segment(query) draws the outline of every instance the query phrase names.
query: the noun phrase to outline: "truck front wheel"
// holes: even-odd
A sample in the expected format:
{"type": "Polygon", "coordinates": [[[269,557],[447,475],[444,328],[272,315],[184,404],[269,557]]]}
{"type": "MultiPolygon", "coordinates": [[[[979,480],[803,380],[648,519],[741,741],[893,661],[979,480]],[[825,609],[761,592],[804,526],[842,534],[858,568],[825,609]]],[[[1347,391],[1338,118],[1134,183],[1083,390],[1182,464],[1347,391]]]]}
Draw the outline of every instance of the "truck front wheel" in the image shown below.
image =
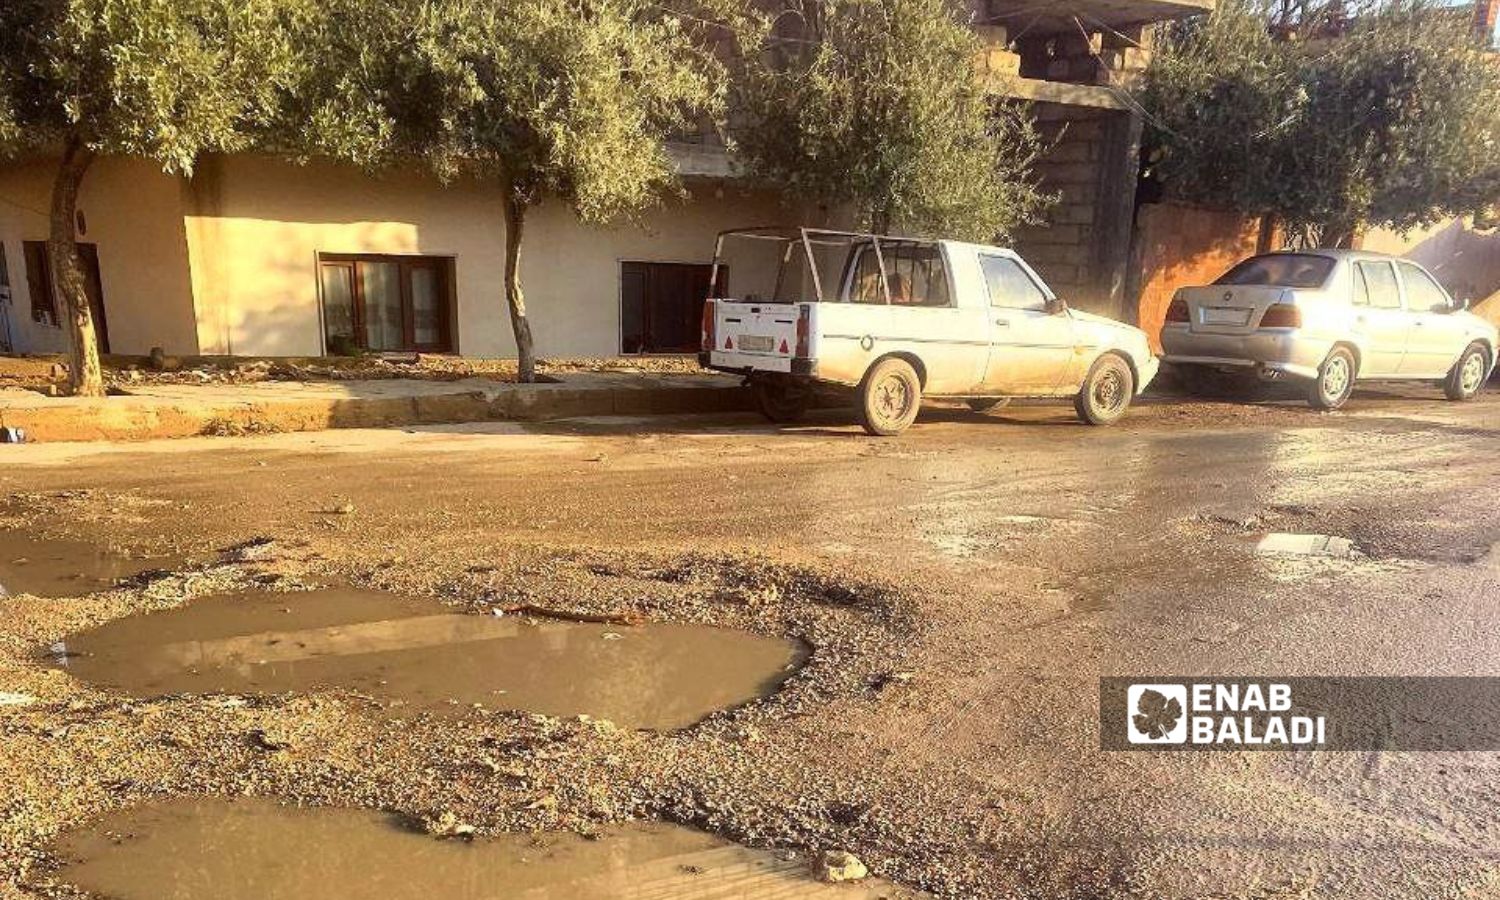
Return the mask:
{"type": "Polygon", "coordinates": [[[1122,417],[1128,409],[1134,395],[1134,380],[1132,371],[1124,359],[1114,354],[1107,354],[1099,359],[1093,366],[1079,393],[1075,398],[1075,409],[1080,419],[1087,424],[1097,426],[1112,425],[1122,417]]]}
{"type": "Polygon", "coordinates": [[[895,436],[906,430],[917,417],[921,404],[921,384],[916,372],[907,361],[897,358],[888,358],[877,363],[866,375],[860,387],[858,397],[858,410],[861,424],[868,433],[875,436],[895,436]]]}
{"type": "Polygon", "coordinates": [[[754,380],[752,387],[757,407],[769,421],[779,424],[793,424],[803,419],[810,405],[811,391],[804,386],[781,380],[754,380]]]}

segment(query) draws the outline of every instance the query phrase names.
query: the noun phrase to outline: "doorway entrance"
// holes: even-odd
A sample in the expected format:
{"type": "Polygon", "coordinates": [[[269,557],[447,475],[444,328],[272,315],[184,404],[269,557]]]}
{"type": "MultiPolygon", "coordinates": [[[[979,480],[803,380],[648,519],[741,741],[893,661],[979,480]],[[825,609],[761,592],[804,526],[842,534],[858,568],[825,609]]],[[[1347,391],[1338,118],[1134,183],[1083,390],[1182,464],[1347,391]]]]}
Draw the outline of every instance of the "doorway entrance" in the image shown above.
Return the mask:
{"type": "MultiPolygon", "coordinates": [[[[28,284],[30,288],[32,321],[53,326],[62,326],[63,304],[59,296],[45,241],[24,241],[23,246],[28,284]]],[[[110,353],[109,335],[104,303],[97,245],[90,243],[77,243],[77,250],[83,267],[84,285],[94,324],[99,353],[110,353]]]]}
{"type": "Polygon", "coordinates": [[[626,354],[670,354],[695,352],[699,346],[703,304],[711,293],[723,294],[728,270],[721,266],[718,290],[711,290],[712,265],[626,261],[621,264],[621,351],[626,354]]]}

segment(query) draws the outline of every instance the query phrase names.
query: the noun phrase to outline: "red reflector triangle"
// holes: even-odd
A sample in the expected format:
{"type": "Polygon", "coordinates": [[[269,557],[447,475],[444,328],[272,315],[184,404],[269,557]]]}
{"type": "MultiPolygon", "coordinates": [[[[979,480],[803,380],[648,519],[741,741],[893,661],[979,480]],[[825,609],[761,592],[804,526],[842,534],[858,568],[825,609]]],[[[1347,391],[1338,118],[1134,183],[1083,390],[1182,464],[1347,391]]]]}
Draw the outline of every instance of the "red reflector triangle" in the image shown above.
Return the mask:
{"type": "Polygon", "coordinates": [[[789,349],[787,341],[784,338],[780,346],[780,353],[785,354],[789,352],[789,349]]]}
{"type": "Polygon", "coordinates": [[[724,348],[726,350],[730,350],[734,349],[733,347],[732,338],[726,337],[724,348]]]}

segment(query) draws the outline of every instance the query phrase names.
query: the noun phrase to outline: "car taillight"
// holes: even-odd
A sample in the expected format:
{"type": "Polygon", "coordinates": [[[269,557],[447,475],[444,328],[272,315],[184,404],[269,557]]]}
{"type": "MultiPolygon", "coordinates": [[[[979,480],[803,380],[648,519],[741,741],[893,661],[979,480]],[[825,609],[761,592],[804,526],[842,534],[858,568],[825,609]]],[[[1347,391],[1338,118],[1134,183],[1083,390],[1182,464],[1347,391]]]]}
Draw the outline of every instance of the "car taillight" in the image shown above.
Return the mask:
{"type": "Polygon", "coordinates": [[[796,346],[795,357],[800,358],[810,358],[810,320],[811,310],[809,306],[801,306],[796,328],[796,346]]]}
{"type": "Polygon", "coordinates": [[[1278,304],[1269,307],[1262,316],[1260,323],[1260,328],[1299,328],[1303,325],[1300,308],[1292,305],[1278,304]]]}
{"type": "Polygon", "coordinates": [[[1174,298],[1167,309],[1165,319],[1166,323],[1188,323],[1190,319],[1189,307],[1185,300],[1178,298],[1174,298]]]}
{"type": "Polygon", "coordinates": [[[702,316],[701,333],[701,349],[705,352],[711,352],[716,349],[716,317],[714,301],[709,300],[704,303],[702,316]]]}

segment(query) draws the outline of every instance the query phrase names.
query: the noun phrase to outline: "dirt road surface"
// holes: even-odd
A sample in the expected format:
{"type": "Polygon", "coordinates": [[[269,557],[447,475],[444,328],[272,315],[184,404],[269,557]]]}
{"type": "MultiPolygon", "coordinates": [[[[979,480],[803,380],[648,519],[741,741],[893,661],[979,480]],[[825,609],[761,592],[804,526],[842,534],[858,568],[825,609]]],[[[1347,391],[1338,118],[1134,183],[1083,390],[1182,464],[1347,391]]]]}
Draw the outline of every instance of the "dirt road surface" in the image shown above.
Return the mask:
{"type": "Polygon", "coordinates": [[[0,689],[36,699],[0,709],[0,894],[67,896],[50,878],[52,835],[103,811],[164,794],[225,793],[391,809],[423,820],[450,814],[484,832],[517,827],[587,829],[638,816],[691,824],[758,847],[853,850],[878,874],[943,897],[1494,897],[1500,892],[1500,755],[1493,753],[1103,753],[1097,748],[1100,675],[1500,674],[1500,395],[1458,406],[1418,388],[1360,392],[1346,412],[1322,415],[1298,406],[1149,401],[1113,430],[1084,429],[1065,408],[932,409],[900,440],[871,440],[836,412],[781,430],[749,417],[585,421],[184,440],[146,444],[6,447],[0,477],[6,525],[191,560],[169,576],[86,598],[0,599],[0,689]],[[429,595],[468,611],[513,607],[639,613],[651,619],[724,624],[805,640],[813,650],[807,667],[771,698],[675,733],[628,732],[599,722],[492,712],[393,723],[357,694],[122,698],[52,670],[41,650],[77,628],[237,586],[271,590],[336,581],[429,595]],[[1256,556],[1255,537],[1273,531],[1348,537],[1360,552],[1348,560],[1256,556]]]}

